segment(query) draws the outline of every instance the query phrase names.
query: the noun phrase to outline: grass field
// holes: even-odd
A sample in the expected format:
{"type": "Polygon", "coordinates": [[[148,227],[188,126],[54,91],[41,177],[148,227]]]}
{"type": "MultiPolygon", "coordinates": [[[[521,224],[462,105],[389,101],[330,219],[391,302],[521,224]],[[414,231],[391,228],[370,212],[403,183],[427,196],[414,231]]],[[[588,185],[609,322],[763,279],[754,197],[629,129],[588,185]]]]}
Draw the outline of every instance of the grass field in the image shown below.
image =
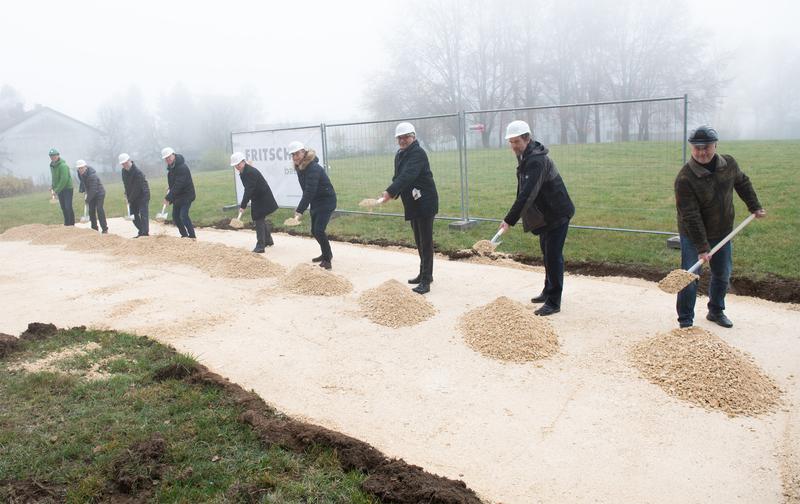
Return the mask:
{"type": "MultiPolygon", "coordinates": [[[[676,229],[672,183],[681,163],[680,146],[675,144],[631,143],[555,146],[552,152],[577,208],[572,225],[614,227],[671,231],[676,229]]],[[[800,157],[800,141],[744,141],[721,143],[718,151],[733,155],[751,179],[769,217],[753,223],[735,239],[734,273],[758,278],[770,274],[796,279],[800,277],[800,189],[794,161],[800,157]]],[[[665,236],[578,229],[572,229],[567,239],[565,254],[566,262],[580,260],[645,265],[672,270],[679,262],[678,251],[665,249],[665,236]]],[[[468,163],[471,217],[502,219],[512,202],[515,192],[514,159],[510,150],[469,151],[468,163]]],[[[378,196],[388,184],[393,171],[391,155],[330,159],[331,177],[338,194],[340,210],[358,210],[357,203],[361,198],[378,196]]],[[[192,218],[198,225],[209,225],[233,214],[222,212],[222,206],[234,203],[232,171],[222,170],[194,174],[198,197],[192,208],[192,218]]],[[[342,215],[331,222],[328,231],[342,237],[355,237],[414,243],[409,226],[399,218],[362,215],[342,215]]],[[[16,225],[34,222],[58,224],[62,220],[58,206],[47,204],[48,193],[0,199],[0,231],[16,225]]],[[[429,154],[441,200],[440,216],[459,217],[461,212],[460,180],[457,156],[451,152],[429,154]]],[[[478,240],[491,238],[498,225],[483,222],[467,232],[450,231],[445,220],[436,222],[434,238],[438,250],[465,249],[478,240]]],[[[516,229],[505,237],[500,250],[539,256],[538,244],[532,236],[516,229]]],[[[106,212],[111,216],[123,216],[124,206],[121,183],[107,185],[106,212]]],[[[166,179],[151,179],[151,217],[160,209],[161,195],[166,192],[166,179]]],[[[400,202],[391,202],[382,207],[385,212],[402,213],[400,202]]],[[[291,214],[291,210],[281,210],[271,218],[278,225],[291,214]]],[[[736,197],[738,221],[744,218],[747,211],[736,197]]],[[[75,197],[76,214],[81,213],[80,196],[75,197]]],[[[299,230],[309,231],[308,221],[299,230]]]]}
{"type": "Polygon", "coordinates": [[[158,371],[172,365],[194,366],[195,361],[149,339],[110,331],[65,330],[43,341],[21,341],[22,348],[10,358],[0,359],[0,454],[0,501],[13,502],[13,481],[57,489],[61,496],[51,501],[40,495],[36,502],[146,502],[128,498],[126,494],[156,502],[299,502],[368,503],[377,501],[359,488],[366,475],[356,471],[345,472],[331,449],[312,449],[300,454],[275,447],[265,448],[250,427],[238,420],[243,408],[217,387],[176,379],[157,380],[158,371]],[[28,371],[10,370],[10,364],[39,359],[45,355],[92,343],[96,347],[54,362],[54,368],[28,371]],[[160,453],[135,448],[156,435],[164,439],[160,453]],[[106,376],[96,381],[85,377],[94,365],[106,376]]]}

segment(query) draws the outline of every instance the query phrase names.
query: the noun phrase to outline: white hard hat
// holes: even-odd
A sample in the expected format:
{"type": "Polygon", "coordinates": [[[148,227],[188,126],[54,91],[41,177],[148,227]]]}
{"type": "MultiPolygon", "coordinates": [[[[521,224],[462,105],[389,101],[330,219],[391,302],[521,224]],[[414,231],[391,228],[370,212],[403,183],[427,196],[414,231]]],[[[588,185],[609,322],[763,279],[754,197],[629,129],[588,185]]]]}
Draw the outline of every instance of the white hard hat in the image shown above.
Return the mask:
{"type": "Polygon", "coordinates": [[[508,124],[505,137],[506,140],[526,134],[531,134],[531,130],[527,122],[520,120],[515,120],[508,124]]]}
{"type": "Polygon", "coordinates": [[[129,161],[130,160],[130,156],[126,153],[121,153],[118,157],[118,161],[120,165],[121,165],[129,161]]]}
{"type": "Polygon", "coordinates": [[[416,134],[414,126],[408,122],[402,122],[397,125],[395,132],[395,137],[397,137],[409,134],[416,134]]]}
{"type": "Polygon", "coordinates": [[[81,159],[82,160],[77,160],[75,165],[76,167],[77,168],[86,167],[87,165],[86,161],[81,159]]]}
{"type": "Polygon", "coordinates": [[[235,152],[231,155],[230,160],[230,166],[234,167],[240,163],[241,161],[245,160],[245,157],[243,153],[239,152],[235,152]]]}
{"type": "Polygon", "coordinates": [[[293,154],[301,150],[305,150],[305,147],[303,143],[299,141],[294,141],[289,144],[288,149],[290,154],[293,154]]]}
{"type": "Polygon", "coordinates": [[[175,151],[170,147],[166,147],[161,150],[161,158],[164,159],[173,154],[175,154],[175,151]]]}

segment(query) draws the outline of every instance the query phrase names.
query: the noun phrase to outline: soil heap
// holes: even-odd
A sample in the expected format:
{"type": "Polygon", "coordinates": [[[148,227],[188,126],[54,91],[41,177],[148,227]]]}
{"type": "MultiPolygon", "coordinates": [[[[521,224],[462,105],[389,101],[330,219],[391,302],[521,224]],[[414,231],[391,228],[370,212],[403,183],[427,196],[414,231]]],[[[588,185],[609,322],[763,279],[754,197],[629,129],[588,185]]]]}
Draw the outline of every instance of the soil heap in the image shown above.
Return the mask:
{"type": "Polygon", "coordinates": [[[489,240],[480,240],[473,245],[471,248],[480,254],[485,255],[489,255],[495,252],[496,245],[489,240]]]}
{"type": "Polygon", "coordinates": [[[502,296],[488,304],[466,312],[459,320],[459,328],[466,344],[476,351],[488,357],[504,361],[523,363],[550,357],[558,351],[559,344],[556,332],[545,318],[536,316],[531,309],[520,303],[502,296]]]}
{"type": "Polygon", "coordinates": [[[630,352],[633,363],[646,379],[662,388],[668,394],[706,408],[720,410],[731,416],[741,415],[752,416],[772,411],[780,402],[781,391],[772,379],[759,368],[748,355],[732,347],[716,336],[702,328],[690,327],[669,332],[637,343],[630,352]]]}
{"type": "Polygon", "coordinates": [[[415,325],[428,319],[435,315],[436,311],[432,304],[422,296],[413,292],[406,286],[393,279],[385,282],[376,288],[370,289],[361,294],[358,301],[364,315],[374,323],[389,327],[396,328],[415,325]]]}
{"type": "Polygon", "coordinates": [[[349,293],[353,290],[353,286],[348,280],[319,267],[306,264],[300,264],[279,280],[279,285],[289,291],[298,294],[307,295],[330,296],[344,295],[349,293]]]}

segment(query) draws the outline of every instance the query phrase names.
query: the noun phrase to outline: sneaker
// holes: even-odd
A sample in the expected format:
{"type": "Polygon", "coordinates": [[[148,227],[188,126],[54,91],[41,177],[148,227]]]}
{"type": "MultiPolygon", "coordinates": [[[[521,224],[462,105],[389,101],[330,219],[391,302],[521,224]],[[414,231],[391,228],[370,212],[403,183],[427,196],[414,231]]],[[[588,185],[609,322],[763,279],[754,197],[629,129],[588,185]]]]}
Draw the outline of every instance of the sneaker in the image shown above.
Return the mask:
{"type": "Polygon", "coordinates": [[[729,328],[733,327],[733,323],[721,310],[720,312],[708,312],[706,319],[710,321],[714,322],[718,325],[725,328],[729,328]]]}

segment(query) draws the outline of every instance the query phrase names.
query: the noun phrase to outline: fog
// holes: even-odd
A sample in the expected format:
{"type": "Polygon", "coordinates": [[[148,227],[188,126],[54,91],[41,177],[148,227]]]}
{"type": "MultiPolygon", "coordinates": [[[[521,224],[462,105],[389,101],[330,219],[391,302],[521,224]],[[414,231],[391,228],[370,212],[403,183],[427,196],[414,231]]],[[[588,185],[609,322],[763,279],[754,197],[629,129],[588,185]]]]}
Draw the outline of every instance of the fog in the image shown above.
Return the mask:
{"type": "MultiPolygon", "coordinates": [[[[300,2],[249,2],[234,0],[207,5],[195,2],[143,0],[125,3],[78,0],[70,2],[15,1],[5,5],[0,24],[0,86],[12,87],[28,109],[40,103],[93,125],[100,125],[99,112],[102,106],[129,100],[132,93],[140,96],[147,112],[158,116],[163,105],[178,88],[197,98],[227,96],[251,112],[241,125],[304,124],[401,115],[375,105],[376,82],[394,70],[399,57],[427,49],[401,32],[421,5],[430,4],[444,8],[475,4],[440,1],[395,3],[355,0],[300,2]]],[[[699,77],[712,75],[721,62],[720,87],[697,120],[723,124],[737,138],[800,137],[800,104],[796,84],[800,78],[800,40],[793,25],[800,16],[800,4],[791,0],[778,0],[755,3],[738,0],[709,0],[698,2],[645,1],[670,11],[672,18],[706,44],[702,52],[685,51],[683,64],[699,77]]],[[[531,15],[548,2],[509,3],[497,3],[509,20],[521,12],[531,15]]],[[[394,76],[393,86],[384,89],[388,94],[408,83],[400,76],[394,76]]],[[[480,18],[483,13],[466,7],[460,19],[480,18]]],[[[683,89],[671,89],[669,95],[683,94],[683,89]]],[[[609,10],[618,3],[608,2],[609,10]]]]}

